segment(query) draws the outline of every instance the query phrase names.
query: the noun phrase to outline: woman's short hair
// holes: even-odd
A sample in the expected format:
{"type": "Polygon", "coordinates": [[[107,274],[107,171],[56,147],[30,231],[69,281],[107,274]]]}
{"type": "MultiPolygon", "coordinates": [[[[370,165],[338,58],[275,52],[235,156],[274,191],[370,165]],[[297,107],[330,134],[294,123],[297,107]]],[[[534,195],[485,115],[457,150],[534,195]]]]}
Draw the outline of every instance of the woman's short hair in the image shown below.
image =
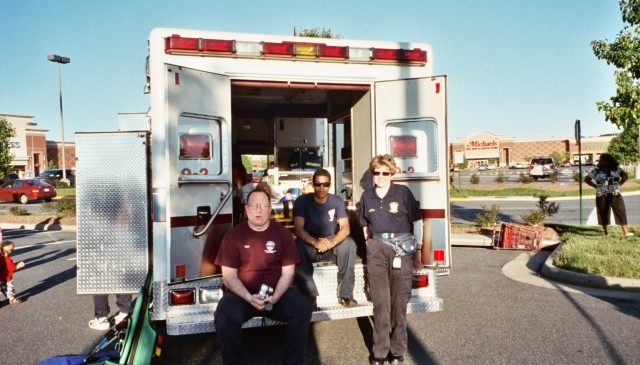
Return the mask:
{"type": "Polygon", "coordinates": [[[393,156],[389,154],[383,155],[378,155],[373,158],[370,163],[369,168],[371,172],[374,172],[376,168],[384,166],[393,176],[396,172],[397,167],[393,156]]]}

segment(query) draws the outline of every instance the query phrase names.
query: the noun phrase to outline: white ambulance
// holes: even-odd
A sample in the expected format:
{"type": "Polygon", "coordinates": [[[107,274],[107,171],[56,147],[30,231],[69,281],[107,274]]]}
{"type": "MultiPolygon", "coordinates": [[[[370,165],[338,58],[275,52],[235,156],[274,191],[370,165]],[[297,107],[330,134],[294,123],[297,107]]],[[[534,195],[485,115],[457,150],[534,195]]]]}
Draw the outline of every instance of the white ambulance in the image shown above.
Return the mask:
{"type": "MultiPolygon", "coordinates": [[[[318,166],[331,171],[333,178],[332,192],[344,197],[350,217],[352,235],[357,242],[360,257],[365,258],[365,245],[357,219],[357,204],[363,191],[373,185],[367,166],[374,155],[392,154],[399,168],[393,182],[408,186],[419,202],[424,223],[423,261],[428,267],[414,274],[414,290],[408,309],[409,313],[442,311],[443,301],[437,295],[437,276],[448,273],[451,266],[448,189],[447,132],[447,77],[433,75],[433,54],[429,45],[416,43],[313,38],[176,29],[155,29],[150,33],[147,66],[147,87],[151,97],[150,130],[76,134],[77,162],[78,293],[138,292],[149,272],[153,283],[151,320],[166,321],[167,332],[173,335],[215,331],[214,312],[223,291],[219,268],[213,264],[222,236],[241,218],[242,206],[235,205],[232,168],[241,155],[264,155],[268,161],[268,182],[276,190],[300,193],[318,166]]],[[[336,265],[318,262],[314,275],[320,291],[313,321],[358,317],[372,315],[365,265],[358,263],[355,298],[360,305],[354,308],[342,308],[336,300],[336,265]]],[[[275,219],[290,227],[291,203],[274,201],[275,219]]],[[[263,325],[259,317],[247,322],[246,327],[263,325]]]]}

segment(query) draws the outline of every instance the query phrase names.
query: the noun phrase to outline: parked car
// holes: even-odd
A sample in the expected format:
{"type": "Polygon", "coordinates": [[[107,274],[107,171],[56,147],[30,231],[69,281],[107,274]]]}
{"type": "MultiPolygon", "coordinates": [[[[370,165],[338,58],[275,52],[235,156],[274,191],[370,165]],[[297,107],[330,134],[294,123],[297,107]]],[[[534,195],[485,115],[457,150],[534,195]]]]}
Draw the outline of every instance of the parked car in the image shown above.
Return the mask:
{"type": "Polygon", "coordinates": [[[537,157],[533,157],[529,165],[529,176],[536,180],[540,178],[549,178],[553,175],[558,175],[558,170],[552,157],[550,156],[539,156],[537,157]]]}
{"type": "Polygon", "coordinates": [[[483,171],[487,170],[487,166],[485,165],[481,165],[479,166],[478,167],[478,171],[483,171]]]}
{"type": "Polygon", "coordinates": [[[524,162],[518,162],[515,164],[515,168],[518,169],[525,169],[529,168],[529,164],[524,162]]]}
{"type": "Polygon", "coordinates": [[[487,170],[494,170],[496,169],[496,165],[492,164],[490,164],[486,166],[487,170]]]}
{"type": "Polygon", "coordinates": [[[561,165],[561,167],[566,168],[571,167],[572,165],[570,161],[569,160],[565,160],[561,165]]]}
{"type": "Polygon", "coordinates": [[[14,173],[10,173],[6,175],[5,175],[0,182],[0,184],[1,184],[8,181],[13,180],[19,179],[19,175],[14,173]]]}
{"type": "Polygon", "coordinates": [[[26,204],[34,200],[42,200],[49,202],[58,194],[54,187],[40,179],[34,178],[28,179],[18,179],[5,182],[0,187],[0,201],[7,201],[16,202],[18,201],[23,204],[26,204]]]}
{"type": "MultiPolygon", "coordinates": [[[[63,176],[62,169],[52,169],[48,170],[45,170],[36,178],[44,180],[49,184],[55,186],[58,181],[62,180],[63,176]]],[[[70,169],[66,169],[66,177],[69,181],[69,186],[75,186],[75,176],[74,172],[70,169]]]]}

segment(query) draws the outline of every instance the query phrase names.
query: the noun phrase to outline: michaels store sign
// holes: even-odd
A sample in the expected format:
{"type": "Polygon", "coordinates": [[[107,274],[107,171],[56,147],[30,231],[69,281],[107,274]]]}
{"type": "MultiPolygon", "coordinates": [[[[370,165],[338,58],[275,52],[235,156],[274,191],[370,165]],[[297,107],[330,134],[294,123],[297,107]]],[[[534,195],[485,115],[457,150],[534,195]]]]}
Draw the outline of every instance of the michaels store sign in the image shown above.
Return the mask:
{"type": "Polygon", "coordinates": [[[467,159],[490,158],[499,158],[499,144],[496,135],[489,133],[477,133],[469,137],[465,143],[465,156],[467,159]]]}

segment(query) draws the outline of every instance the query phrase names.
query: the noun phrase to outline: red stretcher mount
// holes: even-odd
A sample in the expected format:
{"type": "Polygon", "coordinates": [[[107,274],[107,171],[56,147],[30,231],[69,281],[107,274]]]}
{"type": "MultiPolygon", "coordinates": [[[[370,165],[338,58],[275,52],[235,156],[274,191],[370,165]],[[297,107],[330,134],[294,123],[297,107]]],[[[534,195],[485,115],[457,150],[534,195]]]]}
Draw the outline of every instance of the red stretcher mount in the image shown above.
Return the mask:
{"type": "Polygon", "coordinates": [[[538,251],[540,250],[544,234],[544,228],[514,223],[501,223],[499,231],[494,231],[493,238],[494,248],[501,249],[516,249],[538,251]]]}

